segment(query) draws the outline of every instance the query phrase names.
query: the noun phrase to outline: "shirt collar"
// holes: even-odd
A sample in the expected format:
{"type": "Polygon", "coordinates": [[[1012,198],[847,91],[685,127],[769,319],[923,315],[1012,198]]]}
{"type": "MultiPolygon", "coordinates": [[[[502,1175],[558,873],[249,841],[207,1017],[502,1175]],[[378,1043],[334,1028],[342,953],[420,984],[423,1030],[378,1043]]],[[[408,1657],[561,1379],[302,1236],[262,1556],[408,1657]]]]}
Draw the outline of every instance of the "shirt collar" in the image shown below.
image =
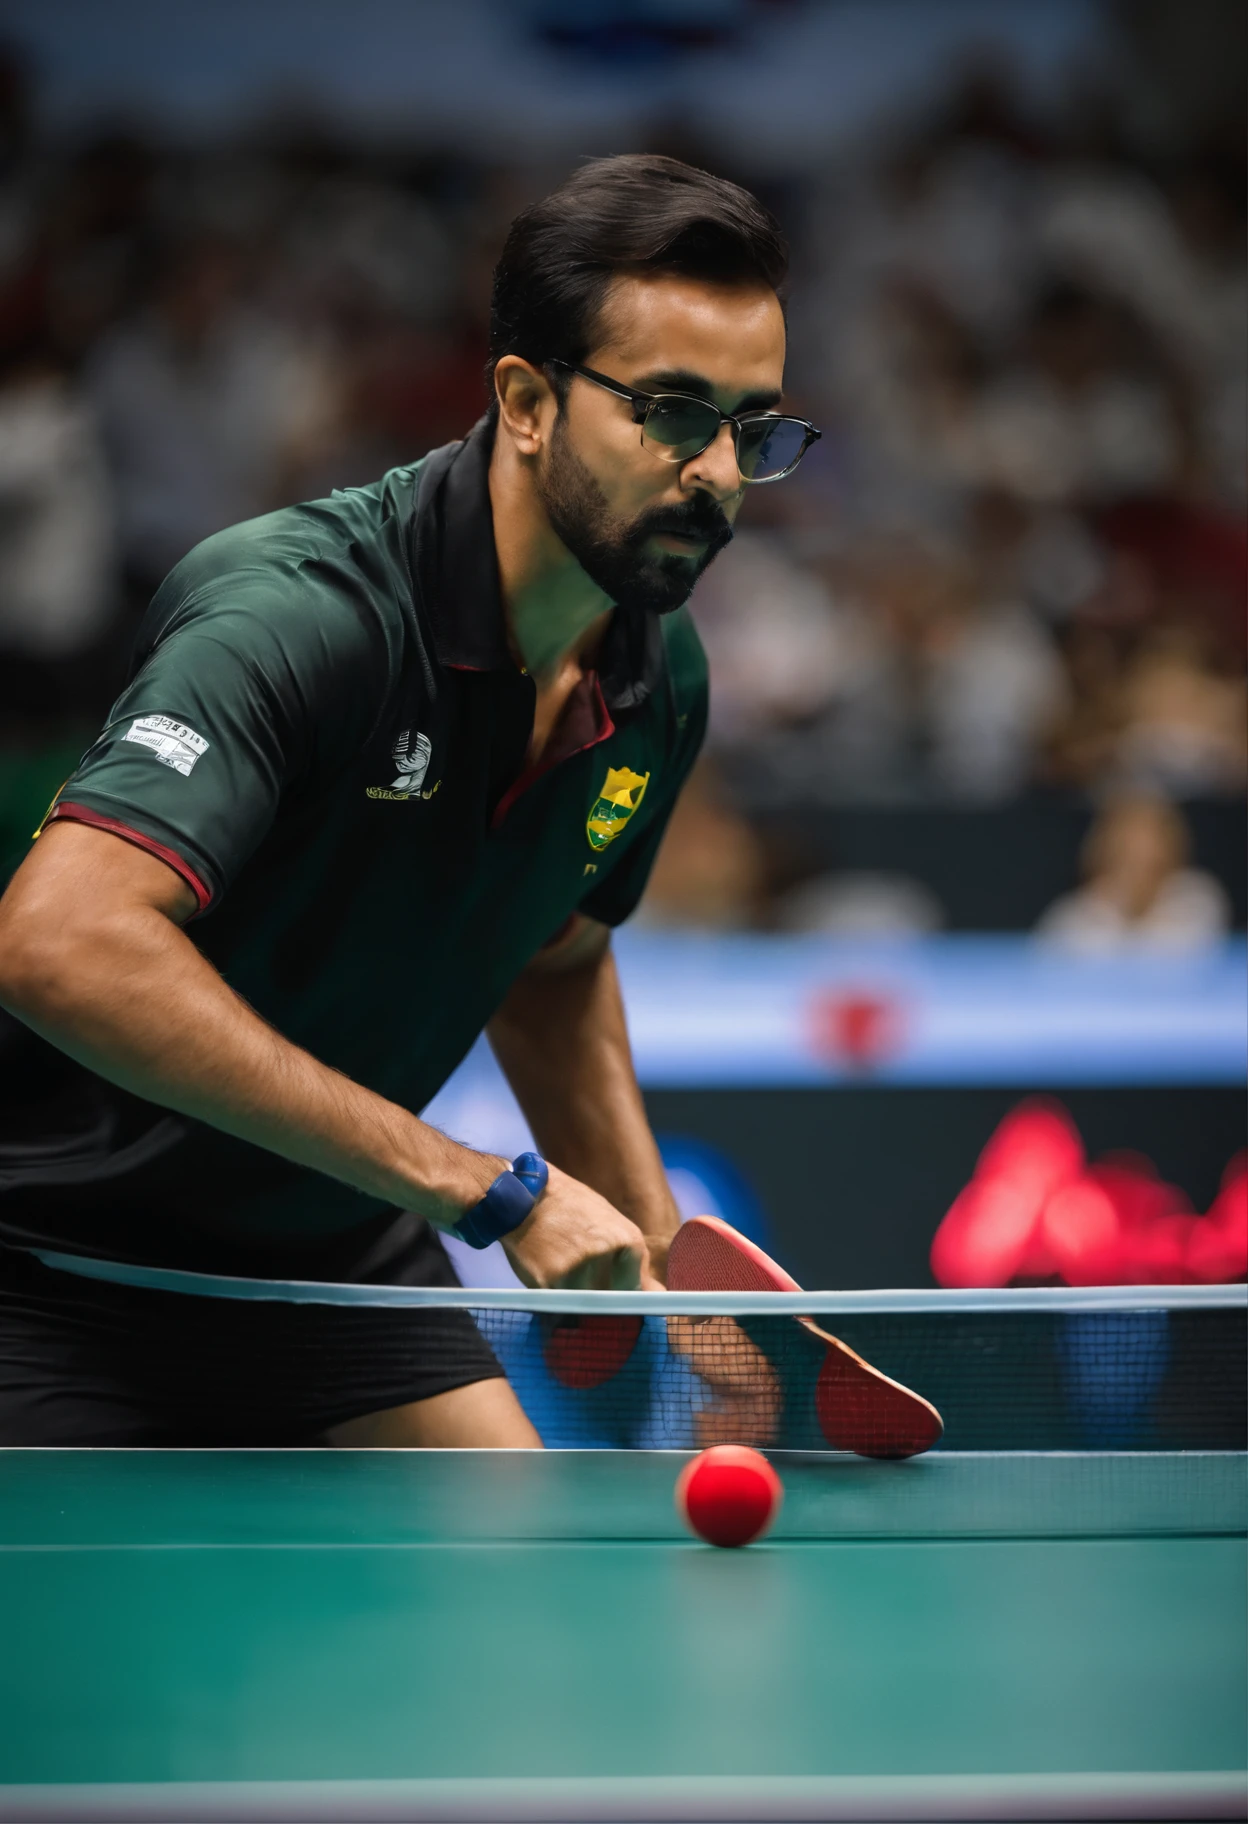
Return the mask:
{"type": "MultiPolygon", "coordinates": [[[[454,669],[489,671],[516,669],[508,644],[497,565],[488,482],[494,429],[484,417],[454,451],[426,511],[428,519],[420,545],[428,554],[425,594],[430,609],[435,649],[440,663],[454,669]]],[[[662,675],[665,648],[657,617],[638,609],[616,607],[600,652],[597,672],[606,706],[614,712],[637,708],[652,694],[662,675]]]]}

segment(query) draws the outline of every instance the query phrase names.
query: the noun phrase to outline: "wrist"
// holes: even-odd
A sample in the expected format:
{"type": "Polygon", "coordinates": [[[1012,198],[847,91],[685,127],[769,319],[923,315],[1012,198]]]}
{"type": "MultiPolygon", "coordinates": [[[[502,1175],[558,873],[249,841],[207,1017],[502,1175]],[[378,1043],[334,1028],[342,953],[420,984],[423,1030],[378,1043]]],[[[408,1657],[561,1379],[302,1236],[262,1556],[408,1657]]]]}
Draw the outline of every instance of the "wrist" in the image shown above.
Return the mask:
{"type": "Polygon", "coordinates": [[[495,1177],[482,1197],[462,1213],[454,1225],[454,1232],[472,1248],[482,1249],[510,1234],[527,1220],[547,1188],[549,1169],[545,1161],[535,1152],[529,1151],[521,1154],[495,1177]]]}
{"type": "Polygon", "coordinates": [[[509,1163],[507,1158],[461,1145],[423,1123],[416,1122],[418,1146],[401,1146],[391,1164],[381,1193],[400,1208],[415,1211],[441,1229],[451,1229],[464,1211],[477,1203],[509,1163]]]}

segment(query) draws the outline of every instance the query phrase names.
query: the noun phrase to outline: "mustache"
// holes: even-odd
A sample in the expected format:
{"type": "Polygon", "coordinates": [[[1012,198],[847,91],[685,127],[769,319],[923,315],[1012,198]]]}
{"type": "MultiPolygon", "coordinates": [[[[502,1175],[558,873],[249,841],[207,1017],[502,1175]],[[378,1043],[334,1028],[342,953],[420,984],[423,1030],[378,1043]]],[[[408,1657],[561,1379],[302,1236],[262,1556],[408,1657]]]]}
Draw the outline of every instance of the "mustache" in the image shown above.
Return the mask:
{"type": "Polygon", "coordinates": [[[704,494],[681,506],[656,509],[642,516],[635,525],[631,542],[641,543],[648,537],[660,534],[675,534],[719,548],[733,538],[733,527],[719,506],[704,494]]]}

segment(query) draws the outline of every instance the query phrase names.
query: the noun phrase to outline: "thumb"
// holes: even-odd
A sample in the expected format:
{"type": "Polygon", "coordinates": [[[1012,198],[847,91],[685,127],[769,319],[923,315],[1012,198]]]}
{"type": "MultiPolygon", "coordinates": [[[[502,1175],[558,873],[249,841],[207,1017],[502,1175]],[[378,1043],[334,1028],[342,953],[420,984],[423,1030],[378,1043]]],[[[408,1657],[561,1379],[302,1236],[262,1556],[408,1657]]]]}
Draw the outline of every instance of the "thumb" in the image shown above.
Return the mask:
{"type": "Polygon", "coordinates": [[[651,1259],[649,1249],[643,1243],[639,1265],[639,1283],[641,1291],[660,1292],[666,1290],[663,1281],[656,1276],[651,1259]]]}
{"type": "Polygon", "coordinates": [[[666,1290],[665,1284],[655,1273],[648,1247],[643,1243],[639,1253],[639,1289],[649,1292],[661,1292],[666,1290]]]}

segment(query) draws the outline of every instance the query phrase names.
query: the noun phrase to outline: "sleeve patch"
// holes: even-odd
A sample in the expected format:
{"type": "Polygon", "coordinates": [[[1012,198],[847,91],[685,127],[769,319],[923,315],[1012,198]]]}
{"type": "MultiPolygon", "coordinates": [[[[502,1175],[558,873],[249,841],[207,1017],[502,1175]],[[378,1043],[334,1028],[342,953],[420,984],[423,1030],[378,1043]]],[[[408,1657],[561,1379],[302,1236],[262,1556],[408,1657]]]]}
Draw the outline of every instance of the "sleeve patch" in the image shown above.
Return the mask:
{"type": "Polygon", "coordinates": [[[190,774],[197,761],[210,745],[208,740],[186,725],[170,717],[162,715],[149,715],[135,719],[123,740],[150,748],[158,761],[185,776],[190,774]]]}

